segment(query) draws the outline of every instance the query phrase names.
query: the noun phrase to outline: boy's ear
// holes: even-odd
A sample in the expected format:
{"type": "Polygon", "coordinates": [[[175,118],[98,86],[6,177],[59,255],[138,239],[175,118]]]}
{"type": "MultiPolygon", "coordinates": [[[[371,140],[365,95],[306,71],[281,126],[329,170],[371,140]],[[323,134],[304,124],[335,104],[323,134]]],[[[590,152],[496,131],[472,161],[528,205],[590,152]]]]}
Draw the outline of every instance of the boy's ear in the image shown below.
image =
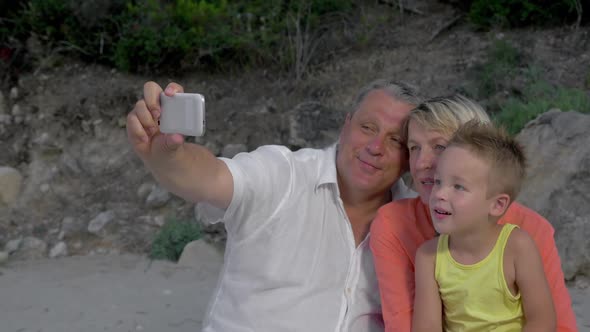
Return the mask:
{"type": "Polygon", "coordinates": [[[510,197],[508,194],[502,193],[504,194],[499,194],[495,196],[492,200],[490,210],[490,215],[491,215],[495,217],[499,217],[503,215],[506,211],[511,202],[510,197]]]}

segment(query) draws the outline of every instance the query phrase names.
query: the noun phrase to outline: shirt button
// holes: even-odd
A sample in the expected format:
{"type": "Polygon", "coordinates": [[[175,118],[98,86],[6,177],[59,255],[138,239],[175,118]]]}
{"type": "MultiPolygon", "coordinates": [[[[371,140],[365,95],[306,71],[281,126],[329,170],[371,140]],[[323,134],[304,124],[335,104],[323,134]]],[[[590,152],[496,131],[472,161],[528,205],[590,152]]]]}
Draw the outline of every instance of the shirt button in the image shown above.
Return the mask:
{"type": "Polygon", "coordinates": [[[351,293],[351,288],[346,288],[346,290],[345,290],[347,295],[350,295],[351,293]]]}

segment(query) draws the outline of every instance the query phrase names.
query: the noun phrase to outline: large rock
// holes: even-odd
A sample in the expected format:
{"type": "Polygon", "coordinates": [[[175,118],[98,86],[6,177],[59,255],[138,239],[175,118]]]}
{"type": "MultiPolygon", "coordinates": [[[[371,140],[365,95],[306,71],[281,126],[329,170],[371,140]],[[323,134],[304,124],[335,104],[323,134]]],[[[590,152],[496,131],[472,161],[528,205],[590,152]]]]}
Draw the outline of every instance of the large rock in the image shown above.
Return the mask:
{"type": "Polygon", "coordinates": [[[16,260],[41,259],[47,257],[47,243],[44,241],[36,237],[29,236],[24,238],[16,251],[12,253],[12,257],[16,260]]]}
{"type": "Polygon", "coordinates": [[[23,178],[19,171],[13,168],[9,167],[0,167],[0,204],[5,204],[10,206],[15,203],[21,190],[22,182],[23,178]]]}
{"type": "Polygon", "coordinates": [[[578,274],[590,275],[590,130],[590,115],[573,112],[562,112],[553,109],[530,122],[516,138],[525,146],[529,164],[528,173],[519,200],[547,218],[555,228],[555,239],[562,261],[563,268],[566,279],[572,279],[578,274]]]}
{"type": "Polygon", "coordinates": [[[218,250],[211,245],[207,243],[204,240],[200,239],[191,242],[187,244],[184,248],[182,253],[178,261],[178,264],[183,266],[198,267],[202,267],[206,265],[221,265],[223,262],[223,254],[218,250]]]}

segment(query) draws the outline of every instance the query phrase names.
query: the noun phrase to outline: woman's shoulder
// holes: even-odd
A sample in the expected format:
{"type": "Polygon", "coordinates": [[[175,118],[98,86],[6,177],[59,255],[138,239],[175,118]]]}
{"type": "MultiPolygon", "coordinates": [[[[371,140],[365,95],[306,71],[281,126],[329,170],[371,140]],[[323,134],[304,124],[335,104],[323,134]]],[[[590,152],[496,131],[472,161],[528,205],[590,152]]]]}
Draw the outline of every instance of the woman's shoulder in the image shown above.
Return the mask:
{"type": "Polygon", "coordinates": [[[501,219],[501,223],[509,223],[517,225],[530,234],[540,230],[549,232],[553,235],[553,228],[549,221],[535,211],[517,202],[513,202],[508,209],[505,215],[501,219]]]}
{"type": "Polygon", "coordinates": [[[411,215],[415,214],[416,209],[422,209],[424,206],[419,198],[407,198],[393,201],[386,204],[382,206],[378,209],[377,216],[388,218],[396,218],[400,216],[404,216],[411,215]]]}
{"type": "Polygon", "coordinates": [[[428,210],[428,207],[423,204],[419,198],[409,198],[393,201],[384,205],[378,210],[375,220],[373,222],[372,230],[377,229],[381,229],[393,231],[401,231],[410,226],[415,227],[423,218],[428,210]]]}

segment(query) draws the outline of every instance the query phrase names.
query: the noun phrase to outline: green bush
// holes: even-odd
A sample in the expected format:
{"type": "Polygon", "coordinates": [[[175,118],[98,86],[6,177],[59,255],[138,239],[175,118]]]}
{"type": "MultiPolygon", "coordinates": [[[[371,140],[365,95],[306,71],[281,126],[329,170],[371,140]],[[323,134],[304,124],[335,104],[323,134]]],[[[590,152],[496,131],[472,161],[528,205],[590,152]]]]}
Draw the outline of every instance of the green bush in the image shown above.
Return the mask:
{"type": "Polygon", "coordinates": [[[186,244],[198,239],[201,237],[201,230],[198,224],[191,222],[187,222],[172,220],[165,224],[155,238],[152,244],[150,255],[151,259],[164,259],[172,261],[178,261],[186,244]]]}
{"type": "Polygon", "coordinates": [[[525,92],[523,96],[519,98],[515,97],[510,98],[501,106],[501,110],[494,115],[494,120],[505,127],[512,134],[516,134],[531,120],[553,108],[559,109],[563,111],[576,111],[584,113],[590,113],[590,98],[586,92],[579,89],[560,87],[555,87],[544,81],[534,82],[525,92]]]}
{"type": "Polygon", "coordinates": [[[285,0],[142,0],[108,0],[97,2],[86,0],[21,0],[19,9],[13,8],[3,15],[3,24],[0,28],[0,42],[5,46],[10,38],[20,39],[22,43],[33,34],[51,48],[58,48],[64,52],[73,52],[85,58],[111,64],[122,70],[139,71],[184,69],[205,64],[215,69],[228,65],[276,65],[283,68],[292,65],[293,56],[285,53],[294,51],[287,46],[289,30],[296,24],[305,25],[309,32],[319,29],[325,16],[335,12],[351,13],[355,2],[351,0],[309,0],[305,1],[285,0]]]}
{"type": "Polygon", "coordinates": [[[588,14],[583,12],[582,7],[587,2],[580,0],[459,0],[453,2],[459,7],[468,11],[468,16],[471,22],[480,27],[488,28],[492,26],[498,26],[507,28],[528,26],[532,25],[537,26],[543,26],[567,23],[574,23],[578,18],[582,19],[582,14],[587,18],[588,14]]]}
{"type": "Polygon", "coordinates": [[[471,79],[475,81],[475,92],[466,89],[465,93],[477,100],[487,101],[487,107],[495,122],[503,126],[512,134],[516,134],[531,120],[554,107],[566,111],[590,112],[590,97],[587,92],[580,89],[552,85],[544,78],[542,68],[528,63],[527,57],[508,41],[500,40],[493,43],[489,50],[489,54],[485,62],[476,66],[470,74],[471,79]]]}
{"type": "Polygon", "coordinates": [[[520,51],[507,41],[503,40],[497,40],[492,45],[487,60],[481,65],[475,68],[476,79],[478,82],[478,94],[481,96],[488,96],[508,88],[511,83],[512,79],[520,70],[523,65],[523,56],[520,51]]]}

